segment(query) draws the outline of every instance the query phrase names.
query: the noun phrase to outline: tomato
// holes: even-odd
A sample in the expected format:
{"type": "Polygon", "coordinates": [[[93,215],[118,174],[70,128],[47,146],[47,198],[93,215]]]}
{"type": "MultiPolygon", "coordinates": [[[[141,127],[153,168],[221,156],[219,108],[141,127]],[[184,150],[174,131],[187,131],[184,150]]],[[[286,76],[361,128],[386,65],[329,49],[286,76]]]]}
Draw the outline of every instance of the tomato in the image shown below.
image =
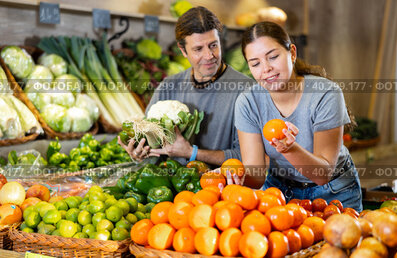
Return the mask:
{"type": "Polygon", "coordinates": [[[299,204],[301,206],[306,210],[312,212],[313,208],[312,210],[312,202],[308,199],[303,199],[305,200],[301,200],[299,204]]]}
{"type": "Polygon", "coordinates": [[[337,205],[336,206],[340,209],[338,210],[343,211],[343,207],[342,203],[338,200],[334,199],[336,200],[332,200],[329,204],[337,205]]]}
{"type": "Polygon", "coordinates": [[[327,201],[321,198],[318,198],[314,200],[313,199],[312,206],[314,212],[318,211],[323,212],[325,208],[328,204],[327,201]]]}

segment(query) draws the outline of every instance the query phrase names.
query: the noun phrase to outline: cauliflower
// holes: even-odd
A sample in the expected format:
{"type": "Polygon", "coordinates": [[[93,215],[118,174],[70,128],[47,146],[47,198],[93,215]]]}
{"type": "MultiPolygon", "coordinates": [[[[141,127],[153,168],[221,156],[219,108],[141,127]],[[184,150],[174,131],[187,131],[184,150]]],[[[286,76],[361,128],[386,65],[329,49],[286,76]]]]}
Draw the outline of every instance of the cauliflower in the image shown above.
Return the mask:
{"type": "Polygon", "coordinates": [[[174,124],[178,124],[181,120],[181,116],[178,116],[179,112],[183,111],[184,112],[189,113],[189,108],[184,104],[178,101],[174,100],[167,100],[163,101],[159,101],[153,105],[151,107],[149,111],[148,110],[147,118],[149,119],[154,118],[158,120],[162,120],[160,119],[165,115],[170,119],[172,120],[174,124]]]}

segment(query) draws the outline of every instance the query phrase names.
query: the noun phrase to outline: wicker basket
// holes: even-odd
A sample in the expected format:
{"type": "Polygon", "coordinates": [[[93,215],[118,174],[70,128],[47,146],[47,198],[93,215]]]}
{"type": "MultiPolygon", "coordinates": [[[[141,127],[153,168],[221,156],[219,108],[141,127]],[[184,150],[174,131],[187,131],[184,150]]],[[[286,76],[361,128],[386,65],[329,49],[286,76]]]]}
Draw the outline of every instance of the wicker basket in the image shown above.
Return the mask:
{"type": "MultiPolygon", "coordinates": [[[[52,138],[58,137],[60,140],[75,139],[81,138],[86,132],[76,133],[78,132],[65,133],[61,133],[57,132],[50,128],[44,119],[40,116],[39,112],[24,92],[15,79],[11,72],[8,68],[3,59],[0,57],[1,66],[2,66],[10,83],[11,88],[14,92],[14,96],[23,102],[32,112],[41,125],[47,137],[48,138],[52,138]]],[[[37,57],[43,52],[37,48],[25,46],[21,46],[21,48],[25,49],[32,57],[37,57]]],[[[98,132],[98,123],[96,122],[88,132],[94,135],[98,132]]],[[[2,48],[0,46],[0,51],[2,48]]]]}
{"type": "Polygon", "coordinates": [[[0,228],[0,249],[11,250],[12,250],[12,242],[9,237],[9,229],[12,227],[9,225],[2,225],[0,228]]]}
{"type": "Polygon", "coordinates": [[[9,237],[13,242],[13,250],[17,252],[30,252],[57,257],[123,257],[128,255],[128,246],[132,240],[128,239],[121,241],[114,241],[110,240],[106,241],[90,239],[64,238],[66,237],[48,235],[36,233],[29,233],[17,230],[17,227],[11,227],[9,231],[9,237]]]}
{"type": "MultiPolygon", "coordinates": [[[[158,250],[141,246],[136,244],[137,243],[132,242],[129,247],[131,254],[138,258],[142,257],[161,258],[203,258],[208,256],[198,254],[194,254],[184,253],[167,250],[158,250]]],[[[304,249],[291,255],[285,256],[292,258],[303,258],[312,257],[319,252],[321,248],[326,242],[322,241],[306,249],[304,249]]],[[[210,256],[213,257],[222,257],[220,256],[210,256]]]]}

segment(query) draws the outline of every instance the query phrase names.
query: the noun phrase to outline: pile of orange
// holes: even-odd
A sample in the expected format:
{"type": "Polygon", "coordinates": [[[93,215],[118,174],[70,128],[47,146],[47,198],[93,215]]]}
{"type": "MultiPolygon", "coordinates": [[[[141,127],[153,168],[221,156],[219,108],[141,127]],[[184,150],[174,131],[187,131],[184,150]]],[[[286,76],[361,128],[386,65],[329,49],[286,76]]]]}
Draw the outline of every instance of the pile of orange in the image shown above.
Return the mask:
{"type": "Polygon", "coordinates": [[[213,184],[196,193],[184,191],[175,196],[174,202],[165,202],[157,204],[151,211],[151,219],[141,220],[134,225],[131,230],[131,239],[138,244],[161,250],[165,249],[189,253],[198,253],[209,256],[218,253],[224,256],[236,256],[241,255],[245,257],[278,257],[287,255],[308,247],[318,241],[322,240],[325,221],[318,217],[308,217],[307,210],[295,203],[286,204],[285,197],[279,189],[273,187],[266,190],[254,190],[250,188],[238,185],[227,185],[222,192],[213,184]]]}

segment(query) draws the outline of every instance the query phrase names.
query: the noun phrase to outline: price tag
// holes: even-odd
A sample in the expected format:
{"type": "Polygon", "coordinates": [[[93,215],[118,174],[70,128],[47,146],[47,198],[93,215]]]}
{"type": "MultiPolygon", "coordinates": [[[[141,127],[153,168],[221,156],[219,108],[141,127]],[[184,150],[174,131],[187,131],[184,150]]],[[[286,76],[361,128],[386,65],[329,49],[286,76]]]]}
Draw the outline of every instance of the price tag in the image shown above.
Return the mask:
{"type": "Polygon", "coordinates": [[[110,12],[109,10],[99,9],[94,8],[93,11],[93,24],[94,28],[99,28],[110,29],[111,27],[111,23],[110,12]]]}
{"type": "Polygon", "coordinates": [[[159,19],[157,16],[145,15],[144,18],[144,27],[145,33],[158,33],[159,31],[159,19]]]}
{"type": "Polygon", "coordinates": [[[25,254],[25,258],[52,258],[52,257],[44,255],[38,254],[27,252],[25,254]]]}
{"type": "Polygon", "coordinates": [[[59,4],[53,3],[40,2],[39,9],[39,21],[40,23],[51,24],[60,24],[60,11],[59,4]]]}

